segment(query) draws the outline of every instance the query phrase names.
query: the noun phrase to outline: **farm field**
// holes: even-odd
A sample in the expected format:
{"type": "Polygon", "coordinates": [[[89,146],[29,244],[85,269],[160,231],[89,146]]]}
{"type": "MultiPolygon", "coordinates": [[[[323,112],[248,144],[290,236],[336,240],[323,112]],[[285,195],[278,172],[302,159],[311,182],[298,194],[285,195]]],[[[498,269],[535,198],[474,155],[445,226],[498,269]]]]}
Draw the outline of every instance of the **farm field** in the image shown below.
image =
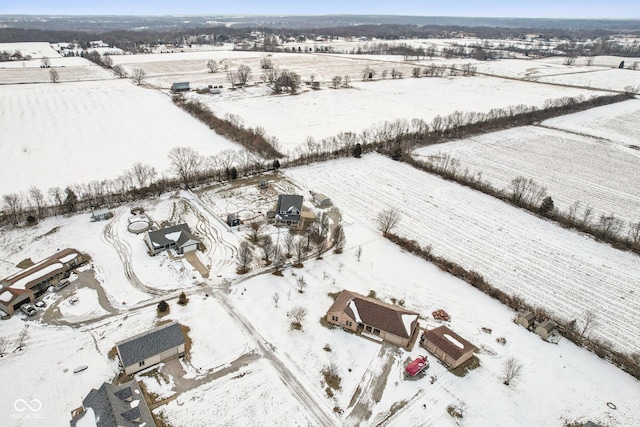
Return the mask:
{"type": "Polygon", "coordinates": [[[622,351],[632,353],[638,350],[640,331],[640,298],[636,291],[639,285],[640,267],[637,256],[594,241],[590,238],[564,229],[490,197],[377,155],[369,155],[363,160],[340,160],[287,171],[287,175],[302,187],[326,194],[339,206],[347,222],[357,220],[374,227],[376,214],[381,210],[394,207],[401,210],[402,219],[396,233],[418,241],[422,245],[431,245],[434,253],[458,263],[467,269],[477,271],[495,286],[511,294],[518,295],[530,304],[544,308],[554,315],[568,320],[581,319],[585,311],[596,307],[599,324],[594,327],[591,335],[609,342],[622,351]]]}
{"type": "Polygon", "coordinates": [[[468,169],[469,173],[507,193],[512,191],[512,180],[520,176],[533,179],[537,184],[547,189],[547,194],[552,197],[556,209],[565,213],[576,202],[580,202],[579,217],[586,206],[594,208],[592,222],[596,223],[601,215],[613,214],[625,222],[621,235],[626,236],[627,225],[639,221],[640,196],[636,190],[640,185],[640,152],[619,143],[542,127],[527,126],[482,135],[466,139],[420,148],[414,151],[414,157],[425,160],[432,156],[449,155],[459,160],[458,170],[463,171],[468,169]]]}
{"type": "Polygon", "coordinates": [[[640,128],[637,124],[640,120],[640,100],[630,100],[625,102],[594,108],[586,111],[545,120],[543,125],[548,127],[586,135],[606,141],[613,141],[635,149],[640,145],[640,128]]]}
{"type": "Polygon", "coordinates": [[[166,173],[170,163],[167,155],[171,148],[188,145],[204,156],[216,154],[225,149],[239,150],[240,147],[218,136],[207,127],[173,105],[168,97],[157,91],[137,87],[127,80],[107,80],[109,81],[28,85],[0,85],[0,125],[4,131],[0,145],[6,164],[12,167],[0,184],[0,194],[25,191],[32,185],[46,192],[49,187],[86,183],[95,180],[115,179],[137,161],[155,167],[158,174],[166,173]]]}
{"type": "Polygon", "coordinates": [[[542,106],[546,100],[569,96],[590,95],[590,91],[478,76],[474,77],[460,77],[407,79],[368,82],[354,82],[351,89],[333,89],[325,88],[318,91],[308,91],[295,96],[284,95],[274,96],[267,87],[247,88],[220,96],[200,95],[190,95],[206,104],[216,115],[236,114],[243,118],[246,125],[251,127],[262,126],[268,135],[277,137],[285,153],[293,153],[296,149],[305,148],[305,139],[310,136],[317,142],[342,132],[359,132],[386,121],[419,118],[429,122],[437,115],[446,115],[458,110],[462,111],[485,112],[491,109],[520,104],[542,106]],[[437,102],[442,99],[447,99],[447,103],[437,102]]]}

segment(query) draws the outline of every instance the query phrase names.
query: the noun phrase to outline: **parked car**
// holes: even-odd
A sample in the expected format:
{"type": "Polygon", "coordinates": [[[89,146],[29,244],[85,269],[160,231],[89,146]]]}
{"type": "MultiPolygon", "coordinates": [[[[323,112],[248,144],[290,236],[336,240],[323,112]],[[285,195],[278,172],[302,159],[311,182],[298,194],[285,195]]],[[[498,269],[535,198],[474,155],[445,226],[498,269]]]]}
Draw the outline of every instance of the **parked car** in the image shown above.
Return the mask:
{"type": "Polygon", "coordinates": [[[72,296],[74,297],[69,298],[69,302],[71,305],[75,305],[79,301],[77,297],[76,296],[72,296]]]}
{"type": "Polygon", "coordinates": [[[24,313],[29,316],[32,316],[36,314],[36,309],[30,304],[25,304],[20,307],[20,310],[24,313]]]}
{"type": "Polygon", "coordinates": [[[44,308],[46,307],[46,303],[43,301],[38,301],[34,303],[35,307],[40,308],[44,308]]]}
{"type": "Polygon", "coordinates": [[[59,291],[65,287],[69,285],[70,282],[67,280],[62,279],[57,285],[55,285],[54,289],[57,291],[59,291]]]}

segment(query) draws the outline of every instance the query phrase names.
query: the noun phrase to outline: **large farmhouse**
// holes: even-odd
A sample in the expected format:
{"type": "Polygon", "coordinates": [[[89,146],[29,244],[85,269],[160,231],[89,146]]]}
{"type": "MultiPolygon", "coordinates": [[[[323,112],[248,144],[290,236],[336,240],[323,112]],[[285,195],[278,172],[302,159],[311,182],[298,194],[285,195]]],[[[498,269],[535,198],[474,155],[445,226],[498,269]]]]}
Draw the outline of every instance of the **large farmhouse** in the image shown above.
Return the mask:
{"type": "Polygon", "coordinates": [[[44,293],[49,286],[56,285],[61,279],[69,276],[70,271],[84,262],[83,256],[79,251],[69,248],[58,252],[50,257],[43,260],[11,276],[5,278],[0,281],[0,309],[10,315],[23,304],[28,303],[33,303],[37,297],[44,293]]]}
{"type": "Polygon", "coordinates": [[[470,359],[478,348],[473,345],[444,325],[424,332],[420,340],[420,345],[435,355],[439,359],[451,368],[456,368],[460,366],[470,359]]]}
{"type": "Polygon", "coordinates": [[[340,326],[345,329],[361,334],[371,336],[403,347],[407,347],[418,330],[418,313],[349,291],[343,290],[329,309],[326,315],[326,320],[330,323],[340,326]]]}
{"type": "Polygon", "coordinates": [[[154,427],[155,423],[139,386],[135,380],[119,385],[114,385],[106,382],[98,389],[92,389],[83,401],[83,406],[74,415],[71,421],[71,427],[77,427],[91,425],[101,427],[137,427],[141,426],[154,427]]]}
{"type": "Polygon", "coordinates": [[[280,195],[279,194],[275,212],[275,216],[276,224],[279,225],[296,226],[299,224],[301,217],[303,201],[303,195],[280,195]]]}
{"type": "Polygon", "coordinates": [[[185,223],[153,231],[148,231],[145,235],[144,239],[148,248],[149,254],[153,256],[163,251],[170,249],[174,249],[180,254],[197,250],[200,248],[200,241],[192,234],[188,225],[185,223]]]}
{"type": "Polygon", "coordinates": [[[123,368],[125,373],[129,375],[164,361],[184,354],[185,350],[185,339],[178,323],[172,322],[122,341],[116,344],[117,351],[123,368]]]}

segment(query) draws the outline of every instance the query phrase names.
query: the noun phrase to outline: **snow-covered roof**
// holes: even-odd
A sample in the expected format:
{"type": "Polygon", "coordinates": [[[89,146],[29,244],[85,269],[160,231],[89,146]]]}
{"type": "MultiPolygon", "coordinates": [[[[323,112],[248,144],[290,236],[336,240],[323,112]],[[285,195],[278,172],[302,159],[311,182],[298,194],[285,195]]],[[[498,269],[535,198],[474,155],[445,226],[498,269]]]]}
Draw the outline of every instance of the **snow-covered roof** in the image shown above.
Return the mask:
{"type": "Polygon", "coordinates": [[[427,331],[423,335],[423,339],[431,343],[455,360],[457,360],[464,355],[477,350],[477,347],[470,343],[447,327],[443,325],[427,331]]]}
{"type": "Polygon", "coordinates": [[[0,293],[0,301],[7,302],[11,301],[14,295],[9,291],[5,290],[4,292],[0,293]]]}
{"type": "Polygon", "coordinates": [[[54,272],[64,268],[63,263],[55,263],[46,266],[39,270],[34,271],[30,274],[23,277],[11,284],[11,287],[17,289],[26,289],[27,284],[37,281],[42,281],[39,279],[44,279],[49,276],[54,272]]]}
{"type": "Polygon", "coordinates": [[[338,296],[328,312],[343,312],[357,323],[361,323],[404,338],[409,338],[417,324],[418,314],[409,310],[349,291],[343,290],[338,296]]]}

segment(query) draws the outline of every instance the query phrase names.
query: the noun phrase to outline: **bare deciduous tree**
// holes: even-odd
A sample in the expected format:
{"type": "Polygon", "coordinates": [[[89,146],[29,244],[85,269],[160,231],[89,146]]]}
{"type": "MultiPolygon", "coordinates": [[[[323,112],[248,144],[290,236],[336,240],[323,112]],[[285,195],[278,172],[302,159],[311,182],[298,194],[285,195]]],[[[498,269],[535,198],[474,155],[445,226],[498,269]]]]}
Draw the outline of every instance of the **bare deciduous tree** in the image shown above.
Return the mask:
{"type": "Polygon", "coordinates": [[[140,189],[148,185],[152,184],[154,179],[157,174],[155,168],[149,165],[143,164],[140,161],[134,164],[132,169],[132,173],[136,180],[140,189]]]}
{"type": "Polygon", "coordinates": [[[270,235],[264,235],[261,240],[262,258],[265,262],[266,266],[270,264],[274,253],[274,244],[273,240],[270,235]]]}
{"type": "Polygon", "coordinates": [[[331,84],[332,88],[337,89],[340,85],[342,81],[342,77],[340,76],[334,76],[332,79],[331,84]]]}
{"type": "Polygon", "coordinates": [[[204,162],[202,157],[192,147],[175,147],[169,151],[169,158],[175,173],[181,177],[186,189],[188,189],[191,182],[196,176],[204,162]]]}
{"type": "Polygon", "coordinates": [[[216,72],[218,68],[218,65],[217,61],[211,59],[207,61],[206,65],[209,70],[210,73],[214,73],[216,72]]]}
{"type": "Polygon", "coordinates": [[[38,188],[32,185],[28,190],[30,200],[32,201],[35,206],[37,210],[37,214],[38,218],[42,218],[42,209],[44,206],[44,193],[38,188]]]}
{"type": "Polygon", "coordinates": [[[278,292],[275,292],[272,296],[272,300],[274,301],[275,307],[276,308],[278,307],[278,303],[280,298],[280,296],[278,292]]]}
{"type": "Polygon", "coordinates": [[[582,329],[580,334],[582,338],[588,335],[591,330],[597,325],[597,316],[596,312],[590,309],[584,311],[582,322],[582,329]]]}
{"type": "Polygon", "coordinates": [[[136,84],[137,85],[141,85],[146,77],[146,73],[143,69],[139,68],[137,68],[132,71],[131,77],[132,79],[136,84]]]}
{"type": "Polygon", "coordinates": [[[502,375],[503,384],[508,385],[514,380],[520,376],[522,368],[522,364],[518,360],[513,357],[509,357],[503,364],[502,375]]]}
{"type": "Polygon", "coordinates": [[[242,241],[239,246],[237,256],[236,255],[240,273],[241,272],[244,273],[248,271],[251,264],[253,260],[253,252],[249,243],[245,241],[242,241]]]}
{"type": "Polygon", "coordinates": [[[294,235],[290,233],[287,233],[283,239],[285,251],[285,256],[288,258],[292,257],[291,256],[292,250],[294,242],[294,235]]]}
{"type": "Polygon", "coordinates": [[[385,236],[394,228],[397,226],[400,220],[400,215],[399,211],[395,208],[392,208],[381,211],[377,216],[376,221],[378,228],[383,234],[385,236]]]}
{"type": "Polygon", "coordinates": [[[57,83],[59,80],[59,73],[54,69],[50,69],[49,72],[50,79],[52,83],[57,83]]]}
{"type": "Polygon", "coordinates": [[[304,293],[304,289],[307,287],[307,283],[304,277],[304,276],[301,275],[297,277],[296,282],[298,288],[298,292],[300,293],[304,293]]]}
{"type": "Polygon", "coordinates": [[[334,227],[333,233],[334,252],[338,254],[342,252],[346,243],[346,237],[342,226],[343,225],[339,224],[334,227]]]}
{"type": "Polygon", "coordinates": [[[611,238],[615,238],[620,230],[623,224],[622,220],[616,217],[612,214],[606,215],[602,214],[599,219],[598,226],[598,230],[601,238],[606,240],[611,238]]]}
{"type": "Polygon", "coordinates": [[[295,238],[293,249],[294,247],[294,252],[297,264],[302,264],[302,262],[305,252],[305,244],[304,240],[305,239],[300,236],[299,236],[295,238]]]}
{"type": "Polygon", "coordinates": [[[25,342],[29,334],[28,325],[25,325],[23,329],[21,331],[18,336],[17,346],[17,350],[21,350],[24,348],[25,342]]]}
{"type": "Polygon", "coordinates": [[[41,59],[41,68],[49,68],[51,65],[50,59],[46,56],[43,56],[41,59]]]}
{"type": "Polygon", "coordinates": [[[101,63],[105,68],[109,68],[109,69],[113,67],[113,59],[108,55],[103,55],[101,59],[101,63]]]}
{"type": "Polygon", "coordinates": [[[295,329],[302,329],[302,325],[301,325],[303,321],[306,317],[308,312],[306,308],[300,306],[296,306],[286,314],[292,319],[292,327],[295,329]]]}
{"type": "Polygon", "coordinates": [[[250,67],[246,65],[240,65],[237,72],[238,82],[239,83],[243,86],[247,84],[250,78],[251,78],[252,72],[250,67]]]}
{"type": "Polygon", "coordinates": [[[5,209],[9,214],[11,218],[12,223],[16,224],[20,221],[23,209],[23,196],[18,193],[11,193],[13,194],[3,195],[3,199],[5,207],[5,209]]]}
{"type": "Polygon", "coordinates": [[[0,357],[4,357],[7,348],[9,343],[8,339],[4,337],[0,337],[0,357]]]}
{"type": "Polygon", "coordinates": [[[116,76],[120,78],[125,78],[127,77],[127,73],[123,66],[118,64],[119,65],[115,65],[112,69],[116,76]]]}
{"type": "Polygon", "coordinates": [[[356,257],[358,261],[358,263],[361,259],[362,253],[362,246],[358,246],[358,248],[356,250],[356,257]]]}

